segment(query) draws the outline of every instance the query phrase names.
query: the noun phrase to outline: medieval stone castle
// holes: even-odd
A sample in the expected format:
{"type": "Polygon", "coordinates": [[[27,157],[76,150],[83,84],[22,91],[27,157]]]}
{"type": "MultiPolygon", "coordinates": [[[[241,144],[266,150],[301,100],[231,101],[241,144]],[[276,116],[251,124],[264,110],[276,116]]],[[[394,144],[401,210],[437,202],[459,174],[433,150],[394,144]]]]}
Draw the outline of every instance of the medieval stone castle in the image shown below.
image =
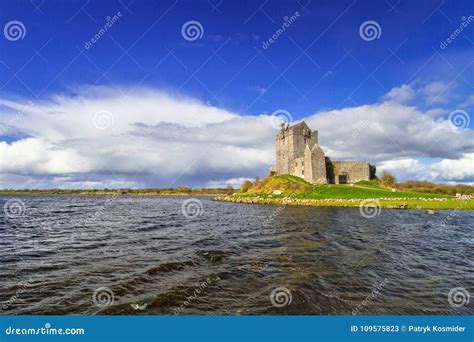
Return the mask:
{"type": "Polygon", "coordinates": [[[279,175],[287,174],[300,177],[311,183],[315,184],[336,183],[334,184],[353,183],[362,180],[370,180],[370,167],[368,162],[339,161],[335,161],[326,156],[318,143],[318,130],[311,131],[304,121],[292,126],[282,125],[280,130],[276,137],[276,157],[277,165],[269,170],[274,174],[279,175]]]}

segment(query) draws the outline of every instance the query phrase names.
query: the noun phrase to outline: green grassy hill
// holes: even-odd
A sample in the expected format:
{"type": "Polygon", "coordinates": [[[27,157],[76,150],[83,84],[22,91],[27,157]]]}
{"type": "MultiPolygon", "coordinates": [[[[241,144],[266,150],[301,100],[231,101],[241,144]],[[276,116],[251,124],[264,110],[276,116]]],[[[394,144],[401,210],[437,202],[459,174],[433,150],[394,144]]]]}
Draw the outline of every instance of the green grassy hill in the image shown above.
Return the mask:
{"type": "Polygon", "coordinates": [[[379,181],[375,180],[367,181],[362,181],[352,185],[348,184],[343,184],[337,185],[333,184],[313,185],[298,177],[287,175],[269,176],[262,181],[258,181],[246,192],[238,195],[251,196],[259,195],[262,197],[287,197],[290,193],[293,198],[321,199],[326,198],[338,198],[342,199],[357,198],[359,199],[372,198],[448,198],[453,196],[446,195],[401,191],[392,192],[392,190],[381,185],[379,181]],[[273,191],[282,191],[281,195],[274,195],[273,191]]]}
{"type": "Polygon", "coordinates": [[[313,185],[298,177],[293,176],[289,175],[282,175],[280,176],[269,176],[261,181],[255,181],[251,188],[246,191],[246,193],[251,194],[272,194],[276,190],[282,191],[285,193],[293,193],[308,192],[312,191],[313,185]]]}
{"type": "Polygon", "coordinates": [[[349,207],[363,206],[366,201],[375,202],[377,206],[389,208],[408,209],[429,209],[474,210],[474,200],[471,192],[465,192],[464,196],[458,197],[445,194],[396,190],[386,187],[378,180],[362,181],[355,184],[343,184],[337,185],[333,184],[313,185],[298,177],[287,175],[269,176],[262,180],[256,180],[253,184],[250,182],[238,192],[230,196],[218,196],[214,199],[221,201],[227,201],[241,203],[287,205],[303,205],[349,207]]]}

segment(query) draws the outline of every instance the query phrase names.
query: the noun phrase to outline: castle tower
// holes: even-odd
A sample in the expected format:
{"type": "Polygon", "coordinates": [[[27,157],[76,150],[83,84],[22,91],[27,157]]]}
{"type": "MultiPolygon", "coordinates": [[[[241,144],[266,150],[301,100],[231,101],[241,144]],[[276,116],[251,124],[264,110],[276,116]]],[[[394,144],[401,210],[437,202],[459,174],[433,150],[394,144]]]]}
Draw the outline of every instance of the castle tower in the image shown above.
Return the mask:
{"type": "Polygon", "coordinates": [[[305,122],[302,122],[292,126],[283,125],[276,137],[276,157],[277,165],[275,170],[277,175],[287,174],[304,173],[300,164],[304,162],[302,158],[304,158],[306,146],[313,147],[318,141],[318,133],[316,130],[312,132],[305,122]]]}
{"type": "Polygon", "coordinates": [[[325,156],[323,151],[321,147],[317,143],[311,148],[307,145],[305,149],[304,158],[304,168],[305,170],[304,179],[309,182],[315,184],[323,184],[327,183],[326,162],[325,156]]]}
{"type": "Polygon", "coordinates": [[[279,175],[288,174],[295,176],[300,177],[313,184],[325,184],[329,182],[338,184],[347,183],[353,183],[363,180],[369,180],[371,176],[370,165],[368,162],[345,161],[336,161],[326,157],[322,149],[318,143],[318,134],[317,130],[311,131],[304,121],[292,126],[282,125],[280,130],[276,137],[276,159],[277,163],[276,167],[270,167],[270,173],[279,175]]]}

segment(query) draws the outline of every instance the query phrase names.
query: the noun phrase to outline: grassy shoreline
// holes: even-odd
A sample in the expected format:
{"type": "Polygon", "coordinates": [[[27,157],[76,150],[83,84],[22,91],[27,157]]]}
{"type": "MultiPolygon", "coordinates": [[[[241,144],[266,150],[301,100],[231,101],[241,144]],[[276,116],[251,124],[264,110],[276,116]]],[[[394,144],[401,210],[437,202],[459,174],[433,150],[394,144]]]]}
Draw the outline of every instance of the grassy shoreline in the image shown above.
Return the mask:
{"type": "Polygon", "coordinates": [[[333,184],[313,185],[298,177],[288,175],[270,176],[261,181],[257,181],[250,187],[233,195],[216,196],[215,201],[256,204],[293,205],[304,205],[338,207],[345,207],[376,206],[384,208],[405,209],[454,210],[474,210],[474,197],[470,195],[458,196],[420,192],[402,191],[384,186],[378,181],[363,181],[353,184],[343,184],[337,185],[333,184]]]}
{"type": "Polygon", "coordinates": [[[343,199],[339,198],[311,199],[285,197],[281,198],[273,198],[257,196],[238,196],[216,196],[213,200],[224,202],[228,202],[254,204],[270,204],[283,206],[288,205],[305,205],[327,207],[349,207],[372,206],[378,206],[382,208],[399,209],[456,210],[474,210],[474,199],[438,198],[360,198],[343,199]]]}

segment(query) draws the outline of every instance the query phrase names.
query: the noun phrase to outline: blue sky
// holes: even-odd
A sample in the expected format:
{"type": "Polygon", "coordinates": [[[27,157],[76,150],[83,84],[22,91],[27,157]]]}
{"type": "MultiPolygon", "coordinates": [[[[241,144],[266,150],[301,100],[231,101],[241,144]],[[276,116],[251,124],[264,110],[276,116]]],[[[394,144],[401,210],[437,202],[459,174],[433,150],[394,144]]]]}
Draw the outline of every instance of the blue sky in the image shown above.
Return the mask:
{"type": "MultiPolygon", "coordinates": [[[[401,178],[423,178],[423,169],[433,167],[430,180],[472,182],[472,138],[474,94],[474,22],[472,1],[464,1],[295,1],[50,1],[31,0],[2,3],[0,17],[3,28],[13,21],[21,21],[24,38],[7,39],[5,31],[0,40],[0,119],[7,127],[0,136],[4,159],[0,168],[0,187],[162,186],[181,181],[195,186],[223,184],[264,175],[272,161],[272,127],[264,133],[255,127],[255,134],[269,139],[259,152],[260,140],[253,146],[218,142],[217,150],[209,151],[214,157],[226,160],[220,153],[234,154],[240,163],[228,171],[183,153],[188,165],[195,165],[186,173],[182,165],[167,169],[176,155],[147,159],[148,151],[132,150],[102,151],[114,159],[104,161],[110,173],[96,165],[105,157],[90,155],[73,144],[117,138],[123,144],[130,136],[148,136],[147,146],[155,142],[158,155],[169,148],[158,143],[161,127],[182,126],[188,138],[196,127],[205,132],[222,122],[221,131],[232,137],[232,128],[240,124],[251,129],[252,120],[282,109],[290,114],[292,122],[305,119],[321,130],[322,145],[333,155],[350,159],[363,158],[392,170],[401,178]],[[90,123],[88,112],[73,111],[83,103],[99,103],[103,108],[91,107],[111,114],[115,126],[105,132],[79,135],[77,116],[90,123]],[[390,148],[372,150],[366,145],[381,144],[376,136],[377,127],[364,127],[364,114],[358,115],[360,108],[369,117],[370,107],[385,104],[394,111],[382,115],[408,118],[392,123],[388,117],[381,121],[390,148]],[[353,155],[333,141],[347,140],[346,133],[332,128],[342,125],[365,130],[369,139],[354,143],[353,155]],[[462,127],[455,127],[453,143],[438,142],[436,137],[453,111],[461,111],[462,127]],[[148,170],[116,167],[127,163],[128,153],[142,155],[147,164],[166,169],[167,176],[148,170]],[[176,105],[199,103],[203,111],[195,125],[181,121],[176,105]],[[411,141],[409,146],[399,146],[409,120],[416,120],[416,133],[427,131],[425,141],[411,141]],[[202,36],[192,42],[183,37],[182,28],[188,21],[198,21],[202,36]],[[360,28],[366,22],[376,22],[377,39],[362,39],[360,28]],[[23,164],[17,161],[23,154],[36,149],[43,155],[53,154],[50,160],[30,158],[23,164]],[[115,14],[117,19],[95,43],[85,46],[115,14]],[[450,162],[462,164],[463,174],[451,177],[445,171],[453,166],[450,162]],[[83,167],[57,167],[71,160],[83,160],[83,167]],[[53,111],[62,113],[47,124],[42,116],[53,111]],[[114,102],[132,93],[133,100],[117,107],[114,102]],[[149,116],[141,116],[137,103],[142,103],[149,116]],[[281,34],[277,32],[285,22],[285,18],[292,21],[281,34]],[[264,49],[263,44],[272,36],[277,38],[264,49]],[[69,157],[54,155],[60,149],[69,157]],[[452,42],[440,45],[454,34],[452,42]],[[52,128],[61,125],[61,135],[52,128]],[[447,163],[441,173],[439,163],[447,163]],[[455,33],[465,21],[462,32],[455,33]]],[[[208,144],[216,143],[211,133],[208,144]]],[[[176,136],[176,145],[184,139],[176,136]]]]}

